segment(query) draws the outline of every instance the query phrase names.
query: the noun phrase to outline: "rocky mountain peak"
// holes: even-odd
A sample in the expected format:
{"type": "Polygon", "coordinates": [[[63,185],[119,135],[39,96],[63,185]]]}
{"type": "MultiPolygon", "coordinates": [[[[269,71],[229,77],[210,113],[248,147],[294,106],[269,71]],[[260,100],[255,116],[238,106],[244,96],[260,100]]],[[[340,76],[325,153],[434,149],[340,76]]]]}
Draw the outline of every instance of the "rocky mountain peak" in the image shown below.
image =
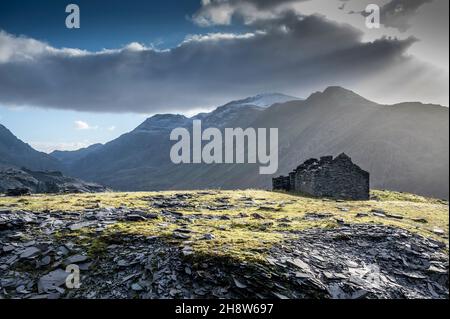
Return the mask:
{"type": "Polygon", "coordinates": [[[374,103],[352,91],[339,86],[331,86],[326,88],[323,92],[316,92],[312,94],[308,97],[307,101],[329,101],[341,103],[347,103],[351,102],[352,104],[361,103],[361,104],[374,103]]]}

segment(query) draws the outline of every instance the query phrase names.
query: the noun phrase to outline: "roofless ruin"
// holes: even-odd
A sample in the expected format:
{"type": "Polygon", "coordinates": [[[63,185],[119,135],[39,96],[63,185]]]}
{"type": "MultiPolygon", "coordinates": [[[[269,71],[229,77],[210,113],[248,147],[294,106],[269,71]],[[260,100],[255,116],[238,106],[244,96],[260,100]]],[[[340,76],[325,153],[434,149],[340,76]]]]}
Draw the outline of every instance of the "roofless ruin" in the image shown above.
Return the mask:
{"type": "Polygon", "coordinates": [[[343,153],[335,158],[331,156],[322,157],[319,159],[310,159],[305,162],[287,176],[281,176],[273,179],[273,189],[296,193],[300,193],[318,197],[326,197],[338,199],[353,200],[368,200],[370,197],[370,174],[362,169],[357,165],[353,163],[350,157],[343,153]]]}

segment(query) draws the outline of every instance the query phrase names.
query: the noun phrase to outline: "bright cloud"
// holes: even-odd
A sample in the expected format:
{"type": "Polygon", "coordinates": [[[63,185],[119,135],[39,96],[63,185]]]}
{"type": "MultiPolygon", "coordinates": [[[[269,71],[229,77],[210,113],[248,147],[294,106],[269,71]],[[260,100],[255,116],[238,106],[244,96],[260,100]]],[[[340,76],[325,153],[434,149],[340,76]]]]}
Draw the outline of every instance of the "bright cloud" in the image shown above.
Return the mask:
{"type": "Polygon", "coordinates": [[[91,129],[91,128],[88,123],[79,120],[74,122],[75,126],[76,129],[79,130],[87,130],[91,129]]]}

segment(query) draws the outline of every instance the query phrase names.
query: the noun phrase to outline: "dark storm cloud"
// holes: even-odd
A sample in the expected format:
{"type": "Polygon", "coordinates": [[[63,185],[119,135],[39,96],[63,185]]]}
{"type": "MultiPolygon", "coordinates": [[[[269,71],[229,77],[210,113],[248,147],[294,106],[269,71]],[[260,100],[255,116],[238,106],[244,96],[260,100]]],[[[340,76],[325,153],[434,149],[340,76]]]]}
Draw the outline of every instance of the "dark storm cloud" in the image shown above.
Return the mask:
{"type": "Polygon", "coordinates": [[[308,0],[211,0],[209,1],[204,1],[205,5],[212,5],[210,6],[219,5],[225,3],[232,4],[236,5],[244,3],[248,3],[253,5],[258,8],[264,8],[262,9],[272,8],[276,6],[278,6],[282,4],[289,3],[305,1],[310,1],[308,0]]]}
{"type": "MultiPolygon", "coordinates": [[[[230,24],[233,17],[238,17],[248,24],[260,18],[272,18],[283,13],[288,10],[294,10],[292,6],[286,5],[304,2],[312,2],[317,5],[318,10],[328,6],[338,5],[338,8],[344,9],[346,4],[353,1],[349,0],[330,1],[322,2],[316,0],[203,0],[201,9],[194,15],[194,21],[201,25],[226,24],[230,24]]],[[[404,32],[410,28],[410,19],[415,16],[423,5],[433,2],[435,0],[391,0],[386,3],[379,0],[373,0],[373,4],[379,4],[381,7],[381,21],[384,26],[395,28],[404,32]]],[[[358,11],[357,14],[368,15],[365,11],[358,11]]],[[[448,0],[439,0],[443,2],[448,0]]],[[[356,13],[352,11],[349,13],[356,13]]]]}
{"type": "MultiPolygon", "coordinates": [[[[59,50],[38,41],[0,33],[0,104],[11,106],[29,105],[50,108],[97,112],[127,112],[150,113],[188,110],[194,107],[212,106],[231,97],[241,97],[263,92],[281,91],[287,93],[308,94],[312,89],[324,87],[329,84],[351,85],[369,80],[382,83],[387,75],[392,82],[398,69],[412,77],[423,74],[424,69],[403,54],[415,40],[382,39],[369,43],[361,42],[362,33],[351,26],[334,23],[319,16],[299,17],[293,14],[288,14],[265,24],[258,25],[259,31],[242,35],[226,34],[214,34],[192,37],[173,50],[157,51],[134,44],[119,50],[93,53],[69,49],[59,50]],[[393,68],[397,70],[392,76],[387,73],[393,68]]],[[[441,90],[440,86],[428,79],[422,84],[441,90]]],[[[403,82],[402,87],[407,88],[408,84],[403,82]]]]}
{"type": "Polygon", "coordinates": [[[232,19],[236,17],[246,23],[251,23],[255,19],[271,17],[271,16],[280,14],[279,9],[286,10],[285,5],[303,2],[311,0],[202,0],[202,6],[199,10],[193,17],[193,19],[197,24],[205,26],[212,25],[224,25],[231,24],[232,19]]]}
{"type": "MultiPolygon", "coordinates": [[[[402,32],[406,32],[411,26],[409,21],[417,14],[419,9],[425,4],[433,2],[435,0],[392,0],[380,7],[380,23],[387,27],[391,27],[397,29],[402,32]]],[[[350,11],[351,14],[355,13],[360,14],[367,16],[367,12],[356,12],[350,11]]],[[[375,0],[374,3],[378,3],[375,0]]]]}
{"type": "Polygon", "coordinates": [[[392,0],[381,8],[381,22],[386,26],[396,28],[403,32],[405,32],[410,26],[409,22],[412,17],[417,14],[417,10],[425,4],[430,3],[434,0],[392,0]]]}

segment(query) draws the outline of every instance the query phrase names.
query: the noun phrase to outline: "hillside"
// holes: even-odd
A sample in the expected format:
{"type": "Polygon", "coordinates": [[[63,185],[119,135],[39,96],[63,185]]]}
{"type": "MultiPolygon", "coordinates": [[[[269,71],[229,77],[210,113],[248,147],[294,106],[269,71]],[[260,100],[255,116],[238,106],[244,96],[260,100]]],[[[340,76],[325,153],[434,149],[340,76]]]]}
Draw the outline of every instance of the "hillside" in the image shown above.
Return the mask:
{"type": "Polygon", "coordinates": [[[169,134],[174,127],[191,127],[192,119],[202,119],[204,128],[210,127],[279,128],[279,174],[285,174],[308,158],[346,153],[365,170],[370,172],[372,188],[402,191],[448,199],[449,189],[449,116],[447,107],[417,103],[406,103],[395,105],[382,105],[369,101],[353,92],[339,87],[331,87],[323,92],[314,93],[308,99],[276,104],[268,108],[239,103],[240,107],[233,106],[233,102],[208,113],[190,119],[182,116],[170,115],[159,115],[149,119],[136,129],[94,150],[85,156],[68,162],[68,174],[95,181],[118,190],[173,190],[218,188],[229,189],[254,187],[270,189],[272,176],[258,175],[258,165],[173,165],[169,157],[171,145],[169,134]]]}
{"type": "Polygon", "coordinates": [[[209,190],[188,192],[116,193],[46,196],[42,195],[18,198],[0,197],[0,279],[0,298],[7,298],[193,298],[282,298],[448,298],[448,202],[429,199],[415,195],[374,191],[370,201],[350,202],[308,198],[279,193],[252,190],[242,191],[221,191],[209,190]],[[67,264],[78,265],[81,271],[81,288],[72,290],[63,287],[67,274],[63,269],[67,264]]]}
{"type": "Polygon", "coordinates": [[[30,146],[19,139],[15,136],[4,126],[0,124],[0,167],[12,166],[15,167],[25,167],[29,169],[40,170],[57,170],[61,168],[61,164],[58,160],[47,154],[35,150],[30,146]]]}

